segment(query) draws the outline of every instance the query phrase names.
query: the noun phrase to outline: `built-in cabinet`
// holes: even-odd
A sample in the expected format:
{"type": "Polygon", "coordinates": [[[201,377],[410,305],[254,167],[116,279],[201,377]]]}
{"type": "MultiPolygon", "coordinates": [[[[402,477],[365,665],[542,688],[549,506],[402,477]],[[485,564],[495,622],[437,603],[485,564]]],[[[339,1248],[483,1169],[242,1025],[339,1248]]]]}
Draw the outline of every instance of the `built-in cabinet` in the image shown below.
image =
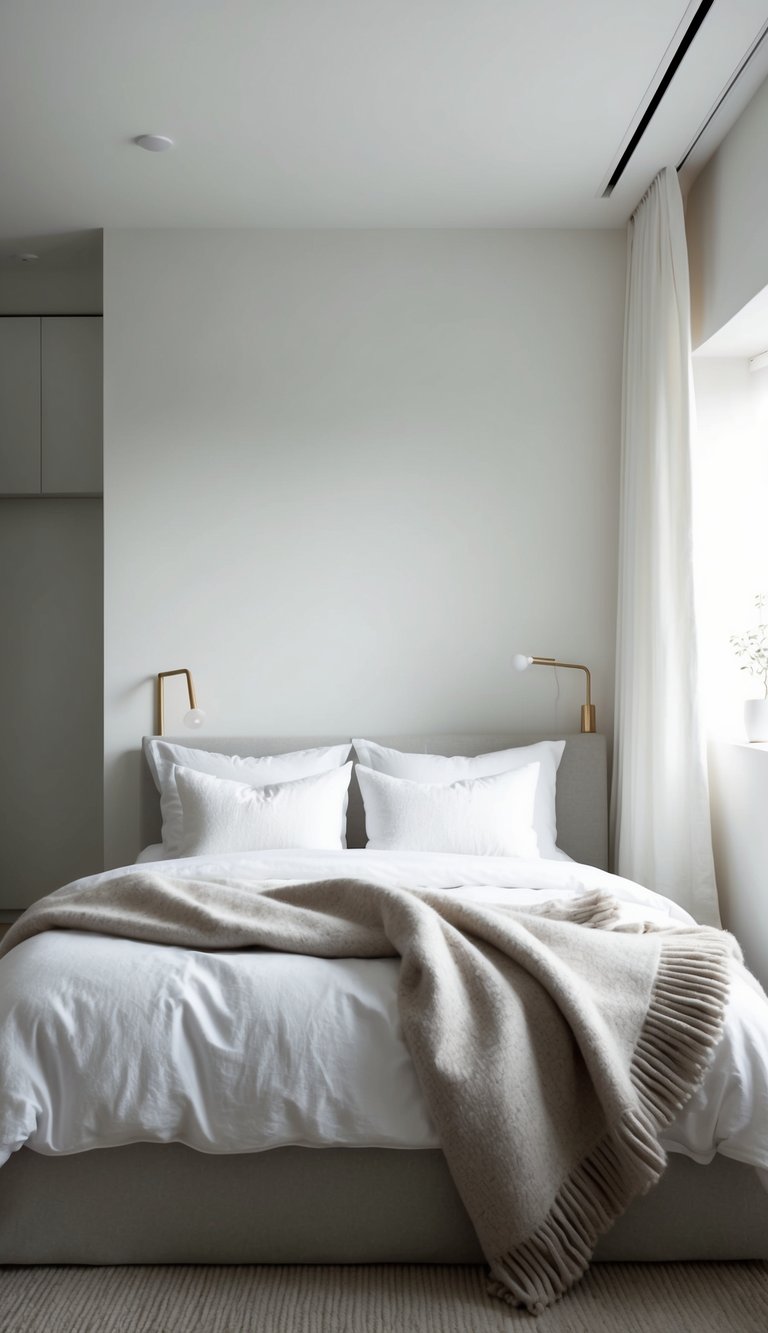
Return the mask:
{"type": "Polygon", "coordinates": [[[40,421],[41,398],[40,363],[41,319],[34,317],[0,318],[0,493],[26,495],[39,493],[41,488],[40,443],[41,430],[40,421]]]}
{"type": "Polygon", "coordinates": [[[102,489],[102,322],[100,315],[0,317],[0,496],[43,496],[98,495],[102,489]]]}
{"type": "Polygon", "coordinates": [[[103,567],[102,501],[99,497],[0,498],[0,697],[3,709],[2,743],[0,747],[0,914],[18,912],[44,894],[102,867],[103,567]]]}
{"type": "Polygon", "coordinates": [[[0,758],[0,923],[52,889],[102,867],[103,569],[102,490],[102,317],[26,315],[0,317],[0,693],[4,717],[0,758]]]}

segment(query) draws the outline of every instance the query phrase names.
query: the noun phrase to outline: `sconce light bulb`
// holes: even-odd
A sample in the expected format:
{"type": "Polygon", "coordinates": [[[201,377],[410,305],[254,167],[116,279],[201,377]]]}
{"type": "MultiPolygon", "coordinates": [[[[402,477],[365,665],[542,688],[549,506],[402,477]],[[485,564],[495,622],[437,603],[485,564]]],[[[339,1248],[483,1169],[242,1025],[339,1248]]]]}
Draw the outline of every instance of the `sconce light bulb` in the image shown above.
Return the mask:
{"type": "Polygon", "coordinates": [[[527,669],[532,664],[533,658],[523,654],[517,653],[512,658],[512,665],[514,669],[521,672],[527,669]]]}
{"type": "Polygon", "coordinates": [[[205,720],[206,716],[204,711],[198,708],[195,708],[188,711],[183,718],[184,725],[192,729],[196,729],[202,726],[205,720]]]}

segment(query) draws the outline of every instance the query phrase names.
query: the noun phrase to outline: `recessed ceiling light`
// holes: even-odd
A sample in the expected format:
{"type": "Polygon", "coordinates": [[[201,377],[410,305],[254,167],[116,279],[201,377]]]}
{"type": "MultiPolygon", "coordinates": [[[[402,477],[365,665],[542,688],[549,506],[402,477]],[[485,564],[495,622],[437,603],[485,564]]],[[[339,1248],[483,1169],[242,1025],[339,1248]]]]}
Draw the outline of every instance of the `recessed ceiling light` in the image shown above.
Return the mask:
{"type": "Polygon", "coordinates": [[[135,138],[134,141],[137,145],[149,152],[164,152],[174,147],[174,140],[164,135],[144,134],[135,138]]]}

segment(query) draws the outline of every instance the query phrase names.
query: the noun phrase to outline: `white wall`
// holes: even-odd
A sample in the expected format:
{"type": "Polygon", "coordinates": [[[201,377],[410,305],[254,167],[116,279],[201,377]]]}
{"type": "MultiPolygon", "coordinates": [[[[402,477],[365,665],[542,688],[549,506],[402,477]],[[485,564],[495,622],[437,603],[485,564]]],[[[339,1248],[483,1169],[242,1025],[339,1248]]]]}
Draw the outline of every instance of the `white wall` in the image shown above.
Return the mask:
{"type": "Polygon", "coordinates": [[[768,246],[765,239],[768,214],[768,82],[763,84],[695,182],[688,196],[686,214],[691,276],[692,332],[694,347],[704,343],[768,284],[768,246]]]}
{"type": "Polygon", "coordinates": [[[153,727],[152,677],[160,669],[191,667],[211,733],[292,734],[536,728],[577,729],[583,677],[563,672],[560,702],[551,671],[513,675],[509,657],[519,649],[585,661],[593,668],[599,727],[609,731],[613,694],[617,479],[625,258],[623,232],[255,232],[111,231],[105,235],[105,830],[107,863],[124,862],[138,851],[139,738],[153,727]]]}

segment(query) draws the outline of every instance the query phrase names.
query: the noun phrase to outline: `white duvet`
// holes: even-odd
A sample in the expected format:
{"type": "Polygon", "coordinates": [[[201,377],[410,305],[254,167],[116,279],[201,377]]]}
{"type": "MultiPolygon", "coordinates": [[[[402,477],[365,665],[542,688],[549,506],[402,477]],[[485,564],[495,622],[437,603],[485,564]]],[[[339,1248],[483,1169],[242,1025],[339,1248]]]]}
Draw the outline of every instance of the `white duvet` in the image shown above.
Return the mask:
{"type": "MultiPolygon", "coordinates": [[[[259,1151],[285,1145],[419,1149],[439,1147],[400,1029],[396,999],[398,960],[330,960],[258,951],[205,952],[58,930],[26,940],[0,961],[0,1163],[23,1144],[43,1154],[61,1154],[140,1141],[181,1142],[209,1154],[259,1151]]],[[[572,862],[351,850],[344,852],[277,852],[165,861],[161,869],[175,876],[233,873],[258,883],[349,876],[402,887],[440,889],[484,902],[527,903],[604,887],[620,902],[623,918],[670,924],[691,921],[683,909],[633,883],[572,862]]],[[[718,1152],[768,1171],[768,1002],[757,983],[744,971],[734,981],[725,1030],[700,1089],[663,1138],[667,1149],[706,1163],[718,1152]]],[[[109,880],[115,871],[83,883],[109,880]]]]}

